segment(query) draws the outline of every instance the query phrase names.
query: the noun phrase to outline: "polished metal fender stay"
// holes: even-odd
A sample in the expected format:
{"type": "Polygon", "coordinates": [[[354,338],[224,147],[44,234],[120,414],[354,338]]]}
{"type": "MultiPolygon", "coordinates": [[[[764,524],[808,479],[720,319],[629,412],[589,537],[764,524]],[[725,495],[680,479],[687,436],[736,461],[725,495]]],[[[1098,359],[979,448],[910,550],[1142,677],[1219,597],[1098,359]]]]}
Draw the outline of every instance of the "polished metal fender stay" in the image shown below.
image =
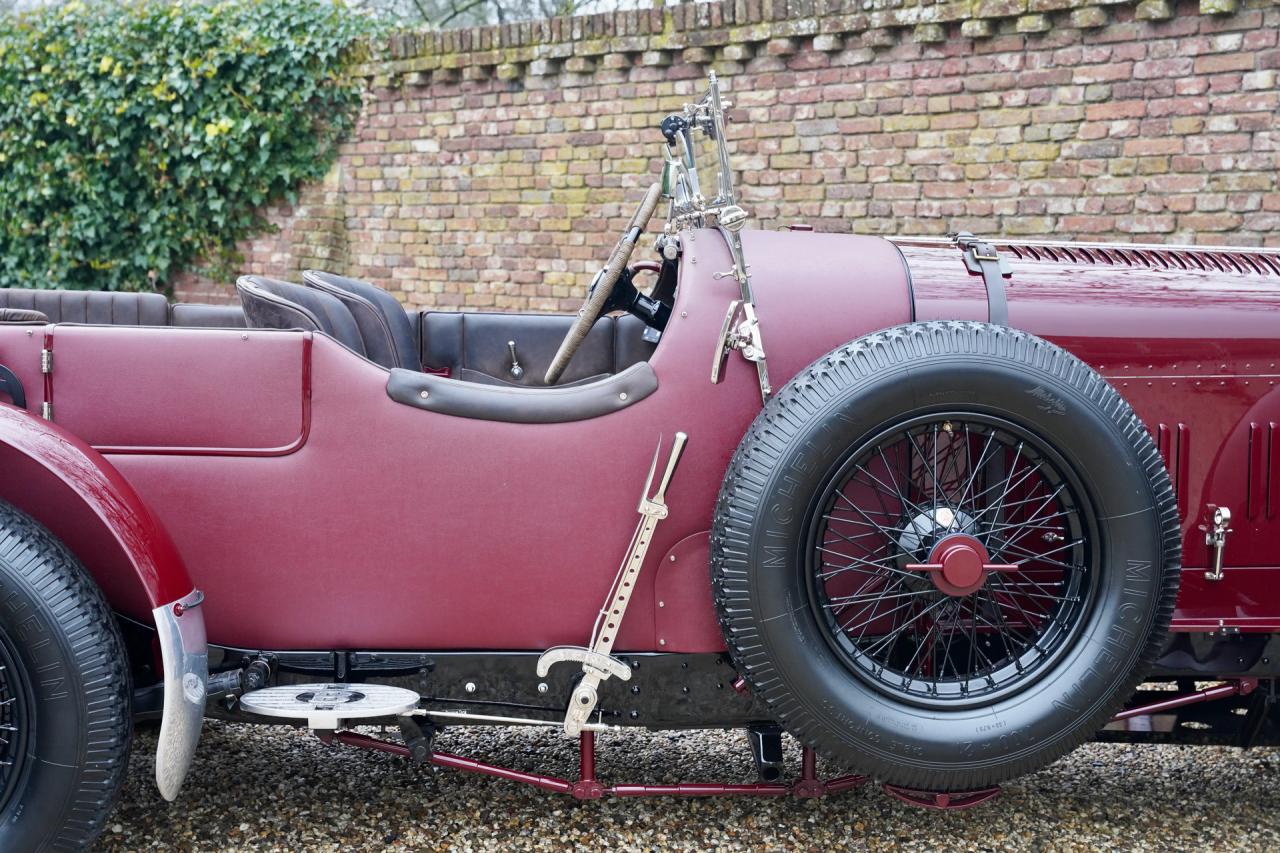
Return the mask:
{"type": "Polygon", "coordinates": [[[611,652],[659,522],[668,516],[665,494],[687,442],[687,434],[677,431],[657,490],[650,496],[662,443],[660,437],[648,474],[637,511],[641,517],[609,593],[597,617],[589,645],[585,647],[562,646],[549,649],[539,657],[536,668],[539,678],[545,677],[553,664],[569,661],[581,663],[583,675],[571,696],[564,721],[564,730],[572,737],[583,732],[598,703],[598,686],[613,675],[624,681],[630,679],[631,669],[626,663],[612,656],[611,652]]]}

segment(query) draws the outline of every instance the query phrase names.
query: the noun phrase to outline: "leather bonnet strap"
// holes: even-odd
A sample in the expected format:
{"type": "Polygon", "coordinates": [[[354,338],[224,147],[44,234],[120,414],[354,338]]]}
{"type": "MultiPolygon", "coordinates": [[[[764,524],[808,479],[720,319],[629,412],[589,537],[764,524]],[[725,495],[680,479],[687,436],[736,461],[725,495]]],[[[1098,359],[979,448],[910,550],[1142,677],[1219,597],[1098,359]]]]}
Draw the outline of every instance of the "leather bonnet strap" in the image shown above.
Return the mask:
{"type": "Polygon", "coordinates": [[[1011,270],[1006,260],[998,255],[994,244],[979,239],[969,232],[960,232],[951,236],[961,250],[964,262],[970,274],[982,276],[987,292],[989,322],[996,325],[1008,326],[1008,307],[1003,278],[1011,277],[1011,270]]]}

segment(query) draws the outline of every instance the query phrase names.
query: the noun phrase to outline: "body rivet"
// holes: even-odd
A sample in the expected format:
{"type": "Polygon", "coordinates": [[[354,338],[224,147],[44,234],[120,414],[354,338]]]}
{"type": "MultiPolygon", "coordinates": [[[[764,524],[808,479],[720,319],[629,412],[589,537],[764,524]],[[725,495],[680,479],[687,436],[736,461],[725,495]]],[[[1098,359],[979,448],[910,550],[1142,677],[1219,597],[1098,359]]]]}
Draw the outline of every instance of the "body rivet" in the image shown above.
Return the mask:
{"type": "Polygon", "coordinates": [[[464,687],[465,691],[468,693],[475,693],[477,688],[475,682],[467,682],[464,687]]]}
{"type": "Polygon", "coordinates": [[[429,391],[423,389],[420,393],[420,397],[423,399],[427,399],[429,396],[429,391]]]}

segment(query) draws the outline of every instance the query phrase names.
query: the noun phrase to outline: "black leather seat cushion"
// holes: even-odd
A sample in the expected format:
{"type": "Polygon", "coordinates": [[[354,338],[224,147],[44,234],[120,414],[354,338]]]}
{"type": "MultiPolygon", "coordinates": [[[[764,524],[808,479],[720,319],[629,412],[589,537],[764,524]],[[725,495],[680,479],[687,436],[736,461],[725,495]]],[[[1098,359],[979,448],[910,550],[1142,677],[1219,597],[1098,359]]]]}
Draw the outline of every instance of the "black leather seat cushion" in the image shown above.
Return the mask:
{"type": "Polygon", "coordinates": [[[196,303],[178,303],[171,306],[171,325],[179,327],[203,327],[242,328],[246,327],[246,319],[242,307],[238,305],[212,305],[196,303]]]}
{"type": "Polygon", "coordinates": [[[363,340],[367,357],[376,363],[389,368],[421,370],[413,324],[401,304],[387,292],[370,283],[325,272],[308,270],[304,272],[304,284],[340,299],[354,318],[363,340]]]}
{"type": "Polygon", "coordinates": [[[169,307],[166,297],[160,293],[51,290],[0,288],[0,308],[34,310],[43,313],[51,323],[74,323],[161,326],[169,325],[169,307]]]}
{"type": "Polygon", "coordinates": [[[30,309],[0,308],[0,323],[21,324],[48,324],[49,318],[42,312],[30,309]]]}
{"type": "Polygon", "coordinates": [[[249,328],[288,329],[301,329],[326,334],[361,355],[365,355],[363,340],[353,317],[342,301],[324,292],[288,282],[256,276],[246,276],[239,279],[236,286],[240,296],[249,328]]]}

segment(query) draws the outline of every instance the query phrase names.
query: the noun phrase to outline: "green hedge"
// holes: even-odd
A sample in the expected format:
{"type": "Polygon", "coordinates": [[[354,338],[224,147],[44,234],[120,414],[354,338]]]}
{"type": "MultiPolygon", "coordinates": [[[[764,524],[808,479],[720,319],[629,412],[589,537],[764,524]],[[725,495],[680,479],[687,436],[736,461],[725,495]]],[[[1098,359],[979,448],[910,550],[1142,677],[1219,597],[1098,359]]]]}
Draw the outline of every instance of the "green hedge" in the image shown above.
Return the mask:
{"type": "Polygon", "coordinates": [[[144,289],[164,286],[171,276],[196,259],[206,259],[215,275],[227,275],[235,261],[235,242],[265,227],[259,211],[265,203],[289,198],[300,183],[322,177],[357,113],[363,88],[347,72],[374,23],[336,0],[226,0],[219,2],[113,1],[70,4],[14,17],[0,15],[0,286],[144,289]]]}

